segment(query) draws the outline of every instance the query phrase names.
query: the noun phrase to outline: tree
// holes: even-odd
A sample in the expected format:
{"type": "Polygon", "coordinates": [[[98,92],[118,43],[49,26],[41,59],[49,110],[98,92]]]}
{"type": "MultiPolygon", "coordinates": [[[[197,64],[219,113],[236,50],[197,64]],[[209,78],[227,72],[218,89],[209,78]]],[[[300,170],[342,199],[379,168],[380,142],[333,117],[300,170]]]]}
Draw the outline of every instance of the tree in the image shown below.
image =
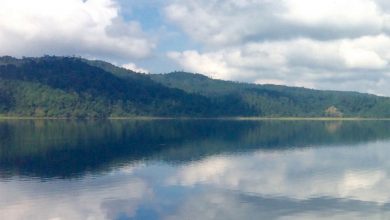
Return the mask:
{"type": "Polygon", "coordinates": [[[325,110],[325,115],[328,117],[342,117],[343,115],[343,113],[338,109],[334,106],[331,106],[325,110]]]}

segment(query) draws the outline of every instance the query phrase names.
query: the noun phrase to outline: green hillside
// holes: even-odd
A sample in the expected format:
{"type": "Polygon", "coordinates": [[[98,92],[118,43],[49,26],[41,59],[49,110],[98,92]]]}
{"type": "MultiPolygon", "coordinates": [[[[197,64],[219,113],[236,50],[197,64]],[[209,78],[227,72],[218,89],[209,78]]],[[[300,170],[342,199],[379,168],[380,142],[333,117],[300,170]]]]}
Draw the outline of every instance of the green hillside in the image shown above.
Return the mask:
{"type": "Polygon", "coordinates": [[[129,71],[128,74],[135,76],[124,79],[95,66],[89,65],[84,59],[61,57],[26,58],[22,60],[16,60],[8,57],[1,60],[0,71],[0,109],[2,115],[26,116],[71,117],[98,117],[143,115],[150,116],[176,116],[189,115],[200,116],[213,113],[206,112],[202,106],[208,106],[213,105],[208,98],[198,95],[188,94],[180,90],[168,88],[152,81],[146,76],[129,71]]]}
{"type": "Polygon", "coordinates": [[[260,85],[240,83],[211,79],[205,76],[198,74],[179,72],[151,75],[136,73],[113,65],[103,61],[94,61],[72,57],[55,57],[47,56],[39,58],[27,58],[19,59],[8,57],[0,57],[0,115],[9,116],[54,117],[80,118],[93,117],[101,118],[110,117],[152,116],[171,117],[218,117],[241,116],[274,116],[321,117],[325,116],[336,117],[390,117],[390,98],[352,92],[321,91],[308,89],[269,85],[260,85]]]}
{"type": "Polygon", "coordinates": [[[342,116],[353,117],[390,117],[390,99],[388,98],[354,92],[324,91],[303,88],[271,85],[260,85],[219,80],[212,79],[200,74],[196,74],[183,72],[173,72],[166,74],[159,74],[151,75],[152,79],[170,88],[177,88],[192,94],[196,94],[215,99],[231,97],[233,99],[238,99],[243,101],[245,105],[248,105],[252,111],[261,116],[299,116],[310,117],[327,116],[338,117],[342,116]]]}

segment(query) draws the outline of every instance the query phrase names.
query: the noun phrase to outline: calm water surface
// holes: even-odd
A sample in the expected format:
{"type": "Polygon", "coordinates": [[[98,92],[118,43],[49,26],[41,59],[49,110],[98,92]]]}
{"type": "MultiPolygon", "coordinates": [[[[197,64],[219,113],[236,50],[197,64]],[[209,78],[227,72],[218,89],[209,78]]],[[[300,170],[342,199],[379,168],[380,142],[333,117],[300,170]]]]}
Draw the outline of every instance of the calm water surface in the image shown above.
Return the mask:
{"type": "Polygon", "coordinates": [[[149,121],[25,121],[0,121],[0,219],[222,219],[390,219],[390,121],[262,121],[175,120],[149,121]]]}

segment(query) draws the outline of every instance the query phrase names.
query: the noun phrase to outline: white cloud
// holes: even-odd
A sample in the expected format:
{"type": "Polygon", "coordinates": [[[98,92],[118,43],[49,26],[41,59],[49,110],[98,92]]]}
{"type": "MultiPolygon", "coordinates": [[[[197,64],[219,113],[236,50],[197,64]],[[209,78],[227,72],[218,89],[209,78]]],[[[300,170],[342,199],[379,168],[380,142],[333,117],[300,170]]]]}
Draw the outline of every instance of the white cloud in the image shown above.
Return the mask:
{"type": "Polygon", "coordinates": [[[388,5],[380,4],[373,0],[284,0],[280,1],[260,0],[248,0],[244,1],[224,0],[218,0],[210,1],[206,0],[192,1],[173,0],[165,9],[166,17],[171,21],[179,26],[191,37],[199,41],[209,45],[215,45],[238,44],[249,40],[260,39],[266,39],[270,40],[279,39],[289,39],[293,37],[305,37],[325,39],[334,39],[344,37],[359,37],[367,35],[376,35],[388,29],[389,14],[385,13],[388,5]]]}
{"type": "Polygon", "coordinates": [[[97,57],[105,59],[116,58],[141,58],[149,55],[154,46],[154,42],[147,37],[138,23],[134,21],[124,21],[119,14],[120,9],[114,0],[37,0],[33,1],[21,0],[0,0],[0,54],[4,55],[25,56],[37,56],[45,54],[66,55],[78,55],[90,57],[97,57]]]}
{"type": "Polygon", "coordinates": [[[146,69],[139,67],[134,63],[126,63],[128,64],[123,64],[122,67],[129,70],[139,73],[149,73],[151,72],[146,69]]]}
{"type": "Polygon", "coordinates": [[[282,0],[283,3],[287,9],[285,14],[281,16],[289,21],[311,26],[319,25],[320,24],[335,28],[342,27],[350,29],[359,27],[365,29],[370,26],[369,32],[375,29],[380,29],[383,21],[383,15],[380,8],[374,0],[296,0],[282,0]]]}
{"type": "MultiPolygon", "coordinates": [[[[129,2],[120,1],[123,8],[114,0],[0,0],[0,55],[27,56],[52,55],[78,55],[90,58],[105,59],[119,63],[129,60],[151,58],[146,67],[156,73],[162,68],[172,68],[177,64],[186,70],[207,74],[215,78],[262,83],[273,83],[324,89],[355,90],[385,95],[390,95],[390,89],[387,85],[390,81],[389,69],[390,53],[390,3],[385,0],[211,0],[174,0],[164,1],[158,0],[146,3],[140,0],[129,2]],[[168,22],[177,26],[196,43],[177,38],[181,42],[169,41],[169,46],[163,45],[161,50],[173,50],[167,52],[168,60],[153,50],[162,34],[157,30],[148,30],[149,35],[144,31],[140,22],[126,19],[120,14],[125,12],[131,15],[143,4],[161,8],[168,22]],[[183,48],[175,52],[174,47],[183,48]],[[184,49],[189,45],[192,49],[184,49]]],[[[160,27],[170,33],[176,32],[162,18],[160,27]]],[[[137,71],[150,72],[145,69],[129,63],[129,68],[137,71]]]]}
{"type": "Polygon", "coordinates": [[[177,52],[172,52],[168,53],[168,57],[177,61],[184,67],[188,70],[190,70],[201,73],[206,74],[214,78],[229,78],[231,70],[225,65],[227,65],[224,60],[224,54],[220,53],[210,53],[206,55],[200,53],[196,51],[185,51],[181,53],[177,52]]]}
{"type": "Polygon", "coordinates": [[[279,1],[261,0],[224,1],[220,0],[208,1],[204,0],[194,1],[173,1],[165,7],[166,17],[204,47],[194,50],[171,52],[167,55],[186,70],[204,73],[215,78],[263,83],[272,82],[295,86],[306,86],[314,88],[327,89],[354,90],[390,95],[390,89],[382,82],[389,82],[390,40],[388,34],[390,30],[390,5],[386,1],[378,0],[286,0],[279,1]]]}
{"type": "Polygon", "coordinates": [[[384,84],[380,87],[372,87],[368,86],[390,79],[388,75],[390,56],[390,38],[386,35],[380,35],[349,39],[339,39],[328,41],[323,41],[306,38],[299,38],[290,40],[249,43],[217,49],[202,53],[195,51],[172,52],[167,55],[187,70],[204,73],[214,78],[252,82],[276,82],[296,86],[304,86],[314,88],[328,88],[347,90],[356,90],[381,94],[390,94],[390,90],[384,84]],[[325,85],[326,81],[332,81],[332,85],[325,85]],[[350,87],[344,86],[352,82],[350,87]],[[360,81],[365,80],[365,85],[360,81]],[[356,84],[359,80],[360,84],[356,84]]]}

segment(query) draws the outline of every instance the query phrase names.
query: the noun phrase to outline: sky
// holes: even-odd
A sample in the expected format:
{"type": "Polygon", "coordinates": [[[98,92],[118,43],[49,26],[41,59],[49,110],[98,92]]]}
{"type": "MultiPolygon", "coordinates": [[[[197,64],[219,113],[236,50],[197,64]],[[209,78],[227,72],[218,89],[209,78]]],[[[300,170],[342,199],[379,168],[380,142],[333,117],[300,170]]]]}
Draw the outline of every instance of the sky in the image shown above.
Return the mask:
{"type": "Polygon", "coordinates": [[[0,0],[0,55],[23,56],[40,56],[44,55],[77,56],[108,61],[120,66],[141,72],[162,73],[178,70],[201,73],[213,78],[263,84],[275,84],[332,90],[350,90],[390,96],[390,1],[386,0],[32,0],[0,0]]]}

